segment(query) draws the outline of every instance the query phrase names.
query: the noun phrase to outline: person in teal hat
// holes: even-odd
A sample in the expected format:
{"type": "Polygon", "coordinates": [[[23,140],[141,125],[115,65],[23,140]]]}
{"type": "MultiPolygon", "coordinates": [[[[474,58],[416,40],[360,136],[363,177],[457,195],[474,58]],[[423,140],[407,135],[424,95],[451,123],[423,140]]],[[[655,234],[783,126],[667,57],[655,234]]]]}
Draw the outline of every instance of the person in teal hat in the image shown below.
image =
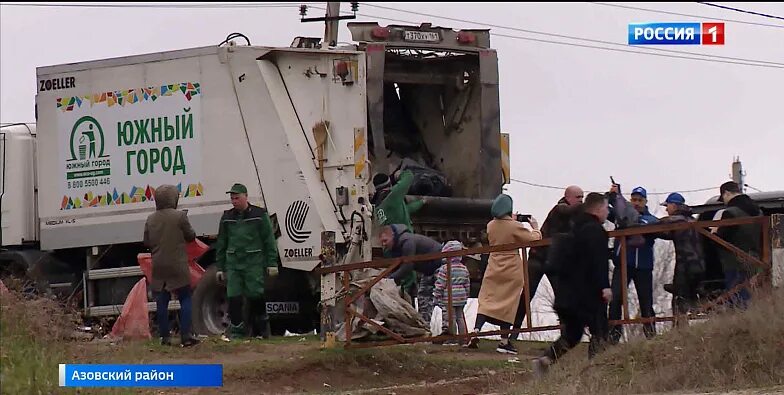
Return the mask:
{"type": "MultiPolygon", "coordinates": [[[[478,311],[474,332],[481,332],[482,326],[487,322],[500,326],[502,330],[509,330],[513,324],[525,311],[524,297],[525,275],[525,266],[522,260],[519,250],[494,252],[490,254],[487,268],[484,274],[479,294],[479,302],[478,311]]],[[[524,225],[513,218],[513,202],[510,196],[501,193],[495,200],[491,208],[491,213],[494,219],[487,224],[487,235],[490,246],[523,243],[542,239],[538,224],[534,218],[529,219],[532,230],[527,229],[524,225]]],[[[517,350],[510,340],[510,336],[506,334],[496,348],[497,352],[509,354],[517,354],[517,350]]],[[[473,337],[468,344],[468,348],[478,348],[479,337],[473,337]]]]}

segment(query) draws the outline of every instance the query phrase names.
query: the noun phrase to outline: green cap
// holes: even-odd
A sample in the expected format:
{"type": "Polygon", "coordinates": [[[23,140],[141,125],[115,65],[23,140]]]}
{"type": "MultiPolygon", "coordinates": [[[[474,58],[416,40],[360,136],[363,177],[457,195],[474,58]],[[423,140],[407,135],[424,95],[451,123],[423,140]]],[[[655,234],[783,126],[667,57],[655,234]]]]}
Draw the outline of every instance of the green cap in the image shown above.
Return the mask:
{"type": "Polygon", "coordinates": [[[225,193],[229,194],[247,194],[247,189],[243,184],[237,183],[232,186],[230,190],[225,193]]]}

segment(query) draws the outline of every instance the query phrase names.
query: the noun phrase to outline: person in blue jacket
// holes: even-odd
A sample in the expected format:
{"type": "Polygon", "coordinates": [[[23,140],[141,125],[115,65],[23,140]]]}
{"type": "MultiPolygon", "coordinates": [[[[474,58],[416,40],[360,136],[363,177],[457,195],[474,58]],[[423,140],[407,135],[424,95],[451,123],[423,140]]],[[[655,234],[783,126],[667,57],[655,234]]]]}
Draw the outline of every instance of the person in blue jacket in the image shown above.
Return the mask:
{"type": "MultiPolygon", "coordinates": [[[[627,269],[627,287],[632,280],[636,290],[642,318],[651,318],[656,316],[653,307],[653,276],[655,235],[638,235],[627,237],[627,249],[626,253],[627,269]]],[[[614,221],[617,228],[622,228],[652,224],[658,222],[658,218],[651,214],[647,206],[647,192],[645,188],[639,187],[634,188],[631,194],[630,202],[627,202],[620,192],[620,185],[614,184],[610,191],[610,201],[613,206],[614,221]]],[[[612,278],[612,293],[617,296],[611,301],[609,309],[609,320],[621,320],[622,303],[621,290],[621,270],[620,241],[616,240],[614,244],[614,251],[613,256],[614,270],[612,278]]],[[[619,341],[623,333],[623,325],[613,325],[610,330],[610,341],[614,344],[619,341]]],[[[655,322],[643,324],[644,335],[649,339],[656,335],[655,322]]]]}

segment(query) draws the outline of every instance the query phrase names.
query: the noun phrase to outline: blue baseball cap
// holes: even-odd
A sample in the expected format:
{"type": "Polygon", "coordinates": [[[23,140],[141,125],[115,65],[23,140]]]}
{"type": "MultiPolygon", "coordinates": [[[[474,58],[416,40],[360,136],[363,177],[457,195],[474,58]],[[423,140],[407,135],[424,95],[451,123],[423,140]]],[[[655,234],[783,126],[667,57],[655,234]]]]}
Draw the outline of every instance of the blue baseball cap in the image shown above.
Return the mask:
{"type": "Polygon", "coordinates": [[[680,194],[676,192],[668,195],[665,201],[661,206],[665,206],[670,203],[675,204],[681,205],[685,204],[685,198],[680,194]]]}
{"type": "Polygon", "coordinates": [[[631,196],[636,194],[640,195],[644,198],[647,199],[647,193],[646,189],[640,186],[637,187],[632,190],[631,196]]]}

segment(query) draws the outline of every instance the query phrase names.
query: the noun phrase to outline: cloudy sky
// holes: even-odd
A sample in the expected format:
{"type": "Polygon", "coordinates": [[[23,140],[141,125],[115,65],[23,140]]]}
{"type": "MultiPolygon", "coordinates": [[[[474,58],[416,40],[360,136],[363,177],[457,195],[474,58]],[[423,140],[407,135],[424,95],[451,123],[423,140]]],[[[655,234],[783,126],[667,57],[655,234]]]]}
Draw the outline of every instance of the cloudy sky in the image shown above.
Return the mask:
{"type": "MultiPolygon", "coordinates": [[[[613,4],[698,16],[683,16],[589,3],[518,4],[506,3],[362,3],[359,20],[395,23],[391,19],[462,28],[478,28],[493,24],[492,32],[518,38],[495,36],[490,42],[499,52],[501,91],[501,127],[512,136],[512,177],[518,180],[556,186],[578,184],[589,190],[606,190],[611,175],[628,190],[642,184],[650,191],[662,193],[717,186],[728,179],[732,158],[739,155],[748,174],[746,183],[761,190],[784,190],[784,20],[757,16],[690,3],[617,3],[613,4]],[[674,46],[665,49],[717,56],[766,61],[773,68],[652,56],[524,40],[520,37],[608,47],[607,45],[510,30],[521,29],[626,44],[628,22],[693,22],[726,20],[726,46],[674,46]],[[469,20],[473,23],[446,20],[441,17],[469,20]],[[377,6],[413,11],[408,13],[377,6]]],[[[297,5],[212,8],[107,8],[18,6],[7,3],[0,6],[0,122],[29,122],[34,120],[35,68],[42,66],[217,44],[233,31],[242,32],[258,45],[288,46],[294,36],[322,36],[323,24],[300,24],[297,5]]],[[[521,211],[530,212],[542,220],[562,192],[515,183],[508,188],[521,211]]],[[[729,6],[780,16],[784,16],[783,3],[720,3],[729,6]]],[[[712,191],[685,194],[689,202],[701,203],[716,193],[712,191]]],[[[340,33],[342,42],[350,38],[344,22],[340,33]]],[[[610,46],[617,49],[643,51],[639,48],[610,46]]],[[[308,17],[324,13],[312,8],[308,17]]],[[[665,199],[651,196],[652,203],[665,199]]]]}

